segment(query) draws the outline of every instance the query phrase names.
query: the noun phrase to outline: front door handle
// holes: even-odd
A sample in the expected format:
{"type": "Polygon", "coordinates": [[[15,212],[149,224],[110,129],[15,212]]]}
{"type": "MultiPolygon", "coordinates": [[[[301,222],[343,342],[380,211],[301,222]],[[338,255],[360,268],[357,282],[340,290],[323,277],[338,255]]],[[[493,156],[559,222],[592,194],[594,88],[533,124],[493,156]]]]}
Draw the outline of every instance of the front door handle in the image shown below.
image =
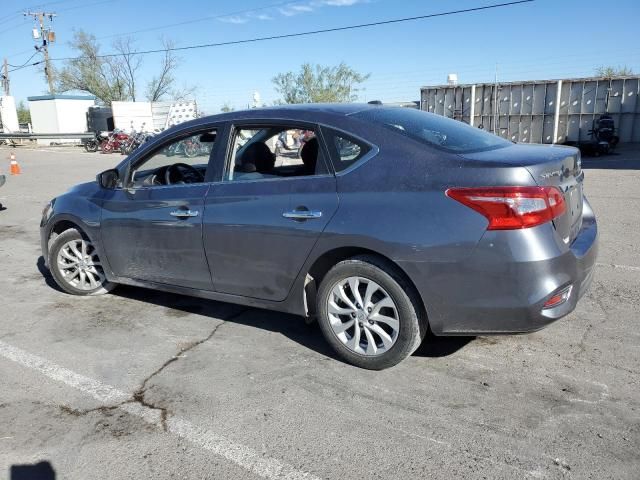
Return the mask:
{"type": "Polygon", "coordinates": [[[322,217],[322,211],[298,210],[293,210],[295,211],[283,212],[283,217],[296,220],[300,220],[317,219],[322,217]]]}
{"type": "Polygon", "coordinates": [[[176,217],[196,217],[199,215],[199,211],[185,210],[177,210],[170,212],[170,215],[176,217]]]}

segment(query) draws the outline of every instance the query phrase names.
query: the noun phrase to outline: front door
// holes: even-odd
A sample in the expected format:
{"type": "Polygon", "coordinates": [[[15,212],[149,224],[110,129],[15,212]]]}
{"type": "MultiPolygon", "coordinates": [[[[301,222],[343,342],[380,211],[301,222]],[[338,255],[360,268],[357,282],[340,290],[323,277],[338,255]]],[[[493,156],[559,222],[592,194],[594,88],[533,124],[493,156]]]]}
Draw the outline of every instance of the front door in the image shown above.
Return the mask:
{"type": "Polygon", "coordinates": [[[286,298],[301,268],[323,230],[337,209],[338,203],[335,177],[329,172],[319,140],[315,135],[315,129],[308,125],[280,125],[241,126],[235,130],[226,170],[222,182],[213,184],[205,199],[204,245],[211,268],[215,290],[219,292],[281,302],[286,298]]]}
{"type": "Polygon", "coordinates": [[[193,132],[168,141],[132,164],[123,188],[107,191],[103,200],[101,228],[102,242],[110,265],[116,276],[183,287],[212,290],[212,282],[202,242],[202,222],[204,214],[204,200],[210,185],[205,180],[216,132],[210,130],[205,132],[193,132]]]}

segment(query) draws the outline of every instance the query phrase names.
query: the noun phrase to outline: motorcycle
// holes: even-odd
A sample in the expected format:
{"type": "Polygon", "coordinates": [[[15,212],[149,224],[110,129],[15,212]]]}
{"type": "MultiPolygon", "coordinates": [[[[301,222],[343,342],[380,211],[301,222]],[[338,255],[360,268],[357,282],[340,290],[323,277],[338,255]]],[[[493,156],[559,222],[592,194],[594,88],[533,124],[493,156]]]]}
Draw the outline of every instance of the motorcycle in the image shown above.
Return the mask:
{"type": "Polygon", "coordinates": [[[588,140],[576,141],[567,141],[563,144],[578,147],[584,155],[590,155],[597,156],[609,154],[613,152],[619,142],[619,137],[616,133],[615,123],[613,117],[607,114],[603,114],[598,118],[593,120],[592,129],[588,131],[590,137],[588,140]]]}
{"type": "Polygon", "coordinates": [[[116,129],[108,135],[107,139],[101,142],[100,147],[102,153],[111,153],[115,150],[120,151],[122,145],[129,139],[129,135],[120,130],[116,129]]]}
{"type": "Polygon", "coordinates": [[[148,133],[144,132],[137,132],[130,135],[128,140],[123,143],[120,149],[122,155],[128,155],[138,148],[139,146],[148,141],[153,137],[153,134],[148,133]]]}
{"type": "Polygon", "coordinates": [[[100,146],[102,142],[106,140],[109,136],[108,132],[100,132],[96,134],[95,138],[87,140],[84,144],[84,147],[87,152],[96,152],[100,146]]]}
{"type": "Polygon", "coordinates": [[[177,154],[181,154],[188,158],[192,158],[196,156],[204,154],[203,151],[204,147],[202,143],[197,140],[198,139],[192,137],[170,145],[170,146],[165,149],[165,156],[172,156],[177,154]]]}

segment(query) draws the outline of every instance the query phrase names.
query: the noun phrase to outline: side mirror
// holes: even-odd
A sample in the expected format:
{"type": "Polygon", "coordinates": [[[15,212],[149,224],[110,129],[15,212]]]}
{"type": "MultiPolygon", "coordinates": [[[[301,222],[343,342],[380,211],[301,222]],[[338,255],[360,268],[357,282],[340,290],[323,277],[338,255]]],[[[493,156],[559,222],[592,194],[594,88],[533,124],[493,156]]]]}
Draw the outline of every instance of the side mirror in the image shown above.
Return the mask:
{"type": "Polygon", "coordinates": [[[103,188],[108,189],[115,189],[117,186],[119,178],[119,174],[118,170],[114,169],[109,169],[97,175],[97,181],[99,185],[103,188]]]}

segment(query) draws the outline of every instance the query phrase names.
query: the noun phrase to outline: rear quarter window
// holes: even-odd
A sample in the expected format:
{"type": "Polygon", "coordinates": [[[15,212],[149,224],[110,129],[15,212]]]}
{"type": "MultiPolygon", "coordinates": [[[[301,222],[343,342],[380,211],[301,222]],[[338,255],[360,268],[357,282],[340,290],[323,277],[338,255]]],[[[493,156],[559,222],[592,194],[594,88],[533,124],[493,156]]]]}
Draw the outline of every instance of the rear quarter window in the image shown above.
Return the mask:
{"type": "Polygon", "coordinates": [[[335,172],[338,173],[354,165],[364,158],[372,149],[372,146],[360,140],[354,138],[345,133],[324,128],[323,132],[327,141],[327,145],[329,149],[331,159],[335,172]]]}
{"type": "Polygon", "coordinates": [[[408,108],[394,107],[396,108],[377,108],[365,110],[352,115],[353,117],[382,125],[401,134],[439,149],[454,153],[468,153],[495,149],[511,145],[508,141],[497,136],[459,121],[451,119],[438,115],[408,108]]]}

